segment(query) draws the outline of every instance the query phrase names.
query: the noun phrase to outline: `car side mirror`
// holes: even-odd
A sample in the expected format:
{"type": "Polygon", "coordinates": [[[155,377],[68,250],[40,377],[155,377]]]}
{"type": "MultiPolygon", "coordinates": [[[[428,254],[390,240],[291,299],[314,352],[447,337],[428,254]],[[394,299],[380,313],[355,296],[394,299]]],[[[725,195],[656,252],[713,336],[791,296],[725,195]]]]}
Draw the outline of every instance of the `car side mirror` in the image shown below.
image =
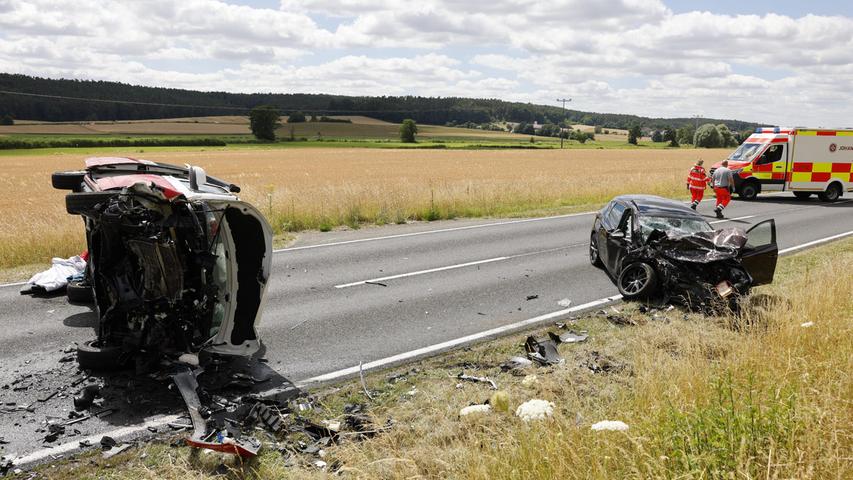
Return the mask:
{"type": "Polygon", "coordinates": [[[199,190],[199,186],[205,184],[207,180],[206,173],[204,169],[200,167],[190,166],[189,165],[188,169],[190,189],[197,191],[199,190]]]}

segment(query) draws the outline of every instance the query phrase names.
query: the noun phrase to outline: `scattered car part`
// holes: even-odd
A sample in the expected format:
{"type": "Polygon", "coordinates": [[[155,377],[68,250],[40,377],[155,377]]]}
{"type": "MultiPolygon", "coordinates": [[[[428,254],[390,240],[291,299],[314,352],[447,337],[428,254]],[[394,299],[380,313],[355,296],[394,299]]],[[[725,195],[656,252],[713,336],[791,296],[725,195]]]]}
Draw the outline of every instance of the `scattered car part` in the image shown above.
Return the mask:
{"type": "Polygon", "coordinates": [[[485,383],[489,385],[492,390],[497,390],[497,386],[494,381],[486,377],[479,377],[467,375],[462,372],[455,377],[460,380],[466,381],[473,382],[485,383]]]}
{"type": "Polygon", "coordinates": [[[198,385],[196,376],[204,370],[200,368],[193,371],[186,369],[174,375],[173,380],[183,398],[191,418],[193,429],[192,436],[186,439],[187,445],[198,448],[204,448],[215,451],[234,454],[247,458],[256,456],[260,448],[260,444],[255,438],[233,438],[226,429],[209,429],[208,424],[202,413],[202,405],[197,393],[198,385]]]}
{"type": "Polygon", "coordinates": [[[101,392],[101,387],[98,385],[88,385],[82,389],[79,396],[75,397],[73,401],[75,410],[79,411],[89,408],[93,403],[96,398],[100,396],[101,392]]]}
{"type": "Polygon", "coordinates": [[[528,358],[533,361],[543,366],[560,364],[564,362],[557,349],[557,344],[552,338],[542,339],[538,339],[530,335],[526,340],[525,344],[525,348],[528,353],[528,358]]]}

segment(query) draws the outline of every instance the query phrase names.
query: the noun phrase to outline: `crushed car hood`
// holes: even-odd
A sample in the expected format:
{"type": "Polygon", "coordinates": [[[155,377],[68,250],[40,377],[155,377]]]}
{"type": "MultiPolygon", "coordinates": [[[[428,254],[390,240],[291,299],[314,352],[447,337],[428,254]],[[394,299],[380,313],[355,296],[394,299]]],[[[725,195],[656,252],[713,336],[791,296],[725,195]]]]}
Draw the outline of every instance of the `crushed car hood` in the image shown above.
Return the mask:
{"type": "Polygon", "coordinates": [[[654,230],[648,237],[647,244],[657,250],[663,255],[669,259],[686,262],[703,263],[737,258],[747,241],[747,234],[740,228],[727,228],[719,230],[683,236],[672,236],[661,230],[654,230]]]}

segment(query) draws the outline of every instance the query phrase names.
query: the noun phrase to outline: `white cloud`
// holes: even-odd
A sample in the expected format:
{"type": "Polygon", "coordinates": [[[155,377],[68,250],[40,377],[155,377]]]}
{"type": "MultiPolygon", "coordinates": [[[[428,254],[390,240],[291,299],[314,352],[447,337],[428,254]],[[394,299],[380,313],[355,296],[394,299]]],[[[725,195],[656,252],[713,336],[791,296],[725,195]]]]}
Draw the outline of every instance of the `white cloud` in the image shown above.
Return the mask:
{"type": "Polygon", "coordinates": [[[713,116],[785,123],[826,125],[848,123],[845,106],[853,100],[848,88],[853,78],[853,19],[843,16],[725,15],[698,11],[675,14],[660,0],[515,0],[423,0],[413,3],[384,0],[282,0],[278,10],[230,4],[225,0],[138,1],[94,0],[71,2],[56,0],[0,0],[0,69],[34,75],[115,80],[131,83],[211,90],[395,95],[400,94],[490,97],[548,103],[558,96],[572,95],[574,108],[655,116],[713,116]]]}

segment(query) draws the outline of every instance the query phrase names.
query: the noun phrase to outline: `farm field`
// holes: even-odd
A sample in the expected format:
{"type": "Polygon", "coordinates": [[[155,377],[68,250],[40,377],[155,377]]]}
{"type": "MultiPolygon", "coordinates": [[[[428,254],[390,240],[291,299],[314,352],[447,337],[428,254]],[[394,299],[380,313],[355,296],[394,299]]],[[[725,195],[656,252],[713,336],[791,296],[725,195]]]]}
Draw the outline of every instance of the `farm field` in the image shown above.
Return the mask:
{"type": "MultiPolygon", "coordinates": [[[[231,149],[153,151],[131,155],[160,162],[200,165],[210,174],[242,186],[242,197],[260,207],[278,234],[309,229],[328,230],[343,224],[355,229],[361,224],[381,224],[466,217],[546,215],[595,208],[619,193],[638,192],[675,197],[684,197],[684,175],[698,152],[688,149],[644,150],[420,150],[344,148],[281,149],[231,149]]],[[[89,153],[65,153],[0,156],[3,173],[0,183],[0,270],[33,263],[45,264],[53,256],[66,257],[80,252],[84,245],[80,220],[65,213],[64,192],[52,189],[49,176],[53,171],[80,169],[89,153]]],[[[701,153],[708,163],[724,157],[728,150],[706,150],[701,153]]],[[[115,150],[100,149],[98,155],[115,155],[115,150]]]]}

